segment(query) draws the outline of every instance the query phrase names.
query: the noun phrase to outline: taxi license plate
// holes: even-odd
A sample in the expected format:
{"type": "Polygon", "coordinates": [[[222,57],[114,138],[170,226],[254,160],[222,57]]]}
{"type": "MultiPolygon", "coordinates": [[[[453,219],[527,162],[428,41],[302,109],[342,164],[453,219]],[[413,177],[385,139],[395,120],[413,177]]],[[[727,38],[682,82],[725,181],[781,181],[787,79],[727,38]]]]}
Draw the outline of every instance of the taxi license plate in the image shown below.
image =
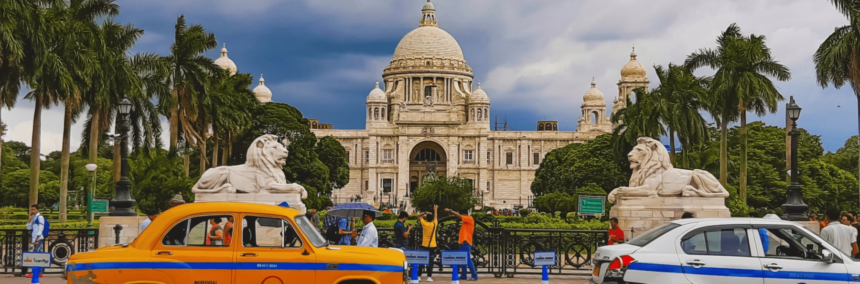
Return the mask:
{"type": "Polygon", "coordinates": [[[595,268],[594,266],[593,272],[593,276],[599,276],[600,268],[601,267],[597,266],[595,268]]]}

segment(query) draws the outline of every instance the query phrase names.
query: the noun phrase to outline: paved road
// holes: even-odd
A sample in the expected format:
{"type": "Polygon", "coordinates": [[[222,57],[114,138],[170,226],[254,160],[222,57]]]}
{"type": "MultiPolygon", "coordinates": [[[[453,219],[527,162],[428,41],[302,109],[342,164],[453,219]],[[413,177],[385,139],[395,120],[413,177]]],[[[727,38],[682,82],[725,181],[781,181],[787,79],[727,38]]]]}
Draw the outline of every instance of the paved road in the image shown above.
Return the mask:
{"type": "MultiPolygon", "coordinates": [[[[495,278],[490,275],[483,275],[479,274],[479,277],[483,277],[478,282],[462,281],[461,284],[472,283],[480,284],[479,283],[516,284],[540,283],[540,277],[537,275],[524,275],[513,278],[495,278]]],[[[574,276],[558,276],[550,278],[550,283],[555,284],[584,284],[588,283],[588,277],[574,276]]],[[[12,277],[12,275],[0,275],[0,283],[7,284],[26,284],[31,283],[31,279],[20,277],[12,277]]],[[[65,283],[59,275],[48,275],[40,279],[40,284],[60,284],[65,283]]],[[[422,281],[421,283],[450,283],[450,278],[440,277],[434,278],[435,282],[426,282],[422,281]]]]}

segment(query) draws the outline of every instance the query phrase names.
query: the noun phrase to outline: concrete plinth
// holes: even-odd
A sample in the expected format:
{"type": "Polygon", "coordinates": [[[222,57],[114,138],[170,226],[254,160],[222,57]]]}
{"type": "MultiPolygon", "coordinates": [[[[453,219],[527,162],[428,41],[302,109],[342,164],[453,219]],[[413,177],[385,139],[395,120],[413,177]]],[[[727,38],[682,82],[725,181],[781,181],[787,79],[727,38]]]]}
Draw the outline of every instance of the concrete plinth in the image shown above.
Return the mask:
{"type": "Polygon", "coordinates": [[[820,234],[821,228],[822,230],[821,225],[819,222],[815,221],[799,221],[795,223],[797,223],[805,227],[813,232],[817,234],[820,234]]]}
{"type": "Polygon", "coordinates": [[[619,226],[624,232],[625,238],[629,240],[646,232],[651,229],[681,218],[684,212],[692,212],[696,218],[728,218],[732,215],[724,202],[724,198],[686,197],[622,197],[618,198],[610,211],[610,217],[616,217],[619,221],[619,226]]]}
{"type": "Polygon", "coordinates": [[[278,194],[260,193],[256,194],[246,193],[221,193],[215,194],[199,193],[195,195],[194,203],[213,202],[236,202],[251,203],[271,205],[277,205],[285,201],[290,205],[290,207],[305,215],[307,209],[305,205],[301,200],[301,196],[298,194],[278,194]]]}
{"type": "Polygon", "coordinates": [[[131,243],[140,233],[140,229],[142,222],[148,217],[144,216],[104,216],[99,219],[99,231],[98,242],[99,248],[121,244],[131,243]],[[114,228],[117,225],[123,226],[122,227],[118,244],[116,241],[116,236],[114,228]]]}

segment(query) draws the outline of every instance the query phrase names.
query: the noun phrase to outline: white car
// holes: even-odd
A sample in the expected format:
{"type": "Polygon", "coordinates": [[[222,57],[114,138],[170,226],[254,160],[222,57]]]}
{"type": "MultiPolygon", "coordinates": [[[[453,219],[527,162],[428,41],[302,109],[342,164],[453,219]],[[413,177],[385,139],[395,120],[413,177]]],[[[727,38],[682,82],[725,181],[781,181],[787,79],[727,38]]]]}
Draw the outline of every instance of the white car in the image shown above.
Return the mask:
{"type": "Polygon", "coordinates": [[[755,218],[681,219],[653,229],[623,244],[599,247],[593,257],[594,269],[590,283],[720,283],[743,284],[834,283],[860,282],[860,263],[825,241],[813,232],[796,223],[787,221],[755,218]]]}

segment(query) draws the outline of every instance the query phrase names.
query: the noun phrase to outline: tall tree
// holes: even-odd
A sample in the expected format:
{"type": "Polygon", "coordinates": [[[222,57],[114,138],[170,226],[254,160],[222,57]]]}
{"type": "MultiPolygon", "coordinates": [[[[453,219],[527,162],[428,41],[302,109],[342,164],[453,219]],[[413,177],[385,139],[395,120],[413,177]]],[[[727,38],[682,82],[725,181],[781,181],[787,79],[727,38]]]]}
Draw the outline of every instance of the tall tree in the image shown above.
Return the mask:
{"type": "Polygon", "coordinates": [[[253,119],[251,115],[259,105],[259,101],[254,96],[250,88],[253,78],[248,74],[238,73],[231,76],[227,70],[220,70],[210,80],[208,103],[204,106],[211,125],[214,146],[212,150],[211,167],[217,166],[219,160],[218,155],[223,141],[224,148],[228,148],[230,135],[250,126],[253,119]]]}
{"type": "MultiPolygon", "coordinates": [[[[692,147],[707,140],[708,138],[707,124],[700,112],[704,107],[702,101],[706,99],[708,94],[709,77],[696,77],[688,69],[670,63],[666,69],[659,65],[654,67],[660,84],[653,92],[652,99],[661,121],[665,126],[670,142],[670,148],[675,149],[676,134],[679,141],[684,149],[692,147]]],[[[674,149],[670,154],[672,162],[677,163],[674,149]]]]}
{"type": "Polygon", "coordinates": [[[684,66],[693,71],[701,67],[707,66],[718,70],[715,75],[710,90],[711,94],[708,99],[706,107],[720,127],[720,182],[726,187],[728,179],[728,146],[727,142],[728,124],[736,120],[739,114],[738,106],[739,100],[738,95],[727,91],[731,88],[719,88],[715,86],[727,86],[733,80],[730,68],[722,69],[723,66],[731,65],[736,52],[743,44],[743,39],[740,29],[737,25],[731,24],[717,39],[717,49],[704,48],[688,56],[684,66]]]}
{"type": "MultiPolygon", "coordinates": [[[[199,98],[205,98],[207,77],[220,70],[210,58],[203,56],[204,52],[216,47],[217,43],[214,34],[206,32],[201,25],[187,25],[183,14],[177,20],[175,27],[175,35],[174,42],[171,47],[171,53],[166,58],[170,65],[171,72],[168,81],[172,89],[171,100],[160,101],[160,109],[168,115],[170,123],[170,137],[169,146],[172,151],[178,148],[180,134],[180,125],[186,146],[195,143],[201,138],[194,126],[198,116],[199,98]]],[[[186,153],[186,172],[188,158],[186,153]]]]}
{"type": "Polygon", "coordinates": [[[617,124],[612,136],[612,144],[617,159],[622,162],[627,160],[626,155],[632,148],[636,144],[636,140],[640,137],[651,137],[659,140],[662,135],[667,134],[665,129],[661,125],[659,109],[656,104],[657,100],[653,98],[658,94],[651,93],[645,88],[638,88],[633,91],[633,95],[628,100],[626,108],[621,109],[612,116],[611,120],[613,124],[617,124]]]}
{"type": "MultiPolygon", "coordinates": [[[[37,1],[17,0],[0,1],[0,113],[3,108],[11,109],[15,105],[25,73],[25,66],[32,66],[33,57],[32,41],[38,39],[34,36],[40,22],[37,12],[37,1]]],[[[2,161],[3,136],[6,130],[0,118],[0,157],[2,161]]]]}
{"type": "MultiPolygon", "coordinates": [[[[852,88],[858,104],[858,126],[860,130],[860,0],[829,0],[849,21],[849,24],[836,28],[819,47],[812,57],[815,65],[817,81],[823,88],[827,88],[831,82],[836,89],[840,89],[847,81],[852,88]]],[[[860,156],[858,156],[858,170],[860,170],[860,156]]],[[[860,149],[860,143],[856,146],[860,149]]]]}
{"type": "MultiPolygon", "coordinates": [[[[731,24],[721,37],[730,34],[729,39],[725,45],[721,44],[716,51],[710,50],[702,50],[689,56],[686,63],[692,70],[706,65],[717,70],[712,87],[715,94],[719,97],[729,98],[737,103],[737,111],[741,124],[740,185],[740,197],[742,202],[746,202],[747,178],[747,153],[748,137],[746,129],[746,111],[752,111],[761,116],[771,112],[776,112],[778,102],[784,100],[782,96],[776,89],[769,77],[773,77],[781,81],[786,81],[790,79],[790,73],[787,67],[781,64],[772,57],[770,50],[765,43],[765,37],[753,34],[747,37],[743,36],[739,27],[735,24],[731,24]]],[[[722,121],[724,125],[728,121],[722,121]]],[[[732,108],[727,105],[723,107],[732,108]]]]}

